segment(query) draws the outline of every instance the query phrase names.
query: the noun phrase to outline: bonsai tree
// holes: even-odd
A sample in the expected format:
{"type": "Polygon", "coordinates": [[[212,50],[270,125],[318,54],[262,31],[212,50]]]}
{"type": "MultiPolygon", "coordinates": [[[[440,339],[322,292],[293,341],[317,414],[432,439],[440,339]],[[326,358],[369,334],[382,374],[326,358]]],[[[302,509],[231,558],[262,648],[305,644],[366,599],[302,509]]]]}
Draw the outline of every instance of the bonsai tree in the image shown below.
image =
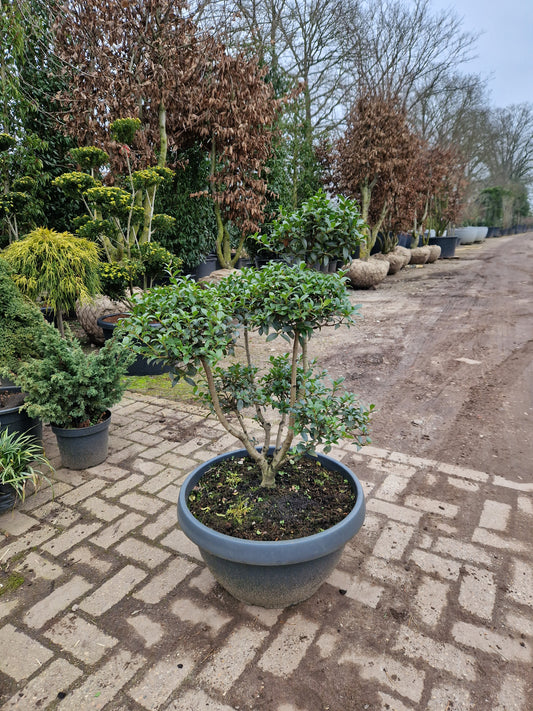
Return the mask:
{"type": "Polygon", "coordinates": [[[98,293],[100,287],[98,273],[99,258],[96,245],[88,240],[76,237],[68,233],[61,233],[45,228],[37,228],[23,239],[11,244],[3,251],[2,256],[12,268],[14,282],[23,294],[33,300],[41,298],[55,311],[59,331],[63,337],[65,334],[62,314],[75,307],[76,301],[88,299],[98,293]]]}
{"type": "Polygon", "coordinates": [[[280,208],[280,216],[270,224],[270,235],[260,239],[268,249],[295,260],[304,262],[309,266],[315,266],[327,271],[330,263],[340,261],[344,264],[349,262],[364,238],[362,231],[364,224],[357,205],[354,201],[341,196],[335,200],[330,200],[322,189],[297,209],[289,213],[280,208]]]}
{"type": "MultiPolygon", "coordinates": [[[[6,494],[12,505],[18,498],[24,501],[27,483],[31,481],[37,490],[41,479],[49,481],[48,477],[34,467],[37,465],[42,465],[51,471],[52,468],[48,460],[44,455],[42,449],[31,436],[14,432],[10,432],[6,429],[0,432],[0,482],[4,489],[4,498],[6,494]],[[9,487],[7,492],[4,487],[9,487]]],[[[0,512],[5,509],[1,504],[5,502],[0,494],[0,512]]]]}
{"type": "Polygon", "coordinates": [[[113,338],[98,351],[86,354],[77,341],[71,338],[61,338],[53,326],[48,326],[40,339],[39,346],[43,356],[39,359],[32,359],[21,365],[13,380],[26,394],[24,408],[31,417],[36,417],[61,428],[76,428],[88,426],[99,422],[107,409],[120,400],[126,387],[124,375],[134,355],[113,338]]]}
{"type": "Polygon", "coordinates": [[[157,287],[138,298],[130,318],[124,325],[125,334],[122,342],[147,358],[156,358],[172,366],[175,379],[185,378],[192,382],[226,430],[241,442],[252,460],[260,467],[263,487],[274,487],[276,473],[289,457],[293,460],[323,445],[326,452],[342,438],[353,438],[359,447],[367,442],[367,427],[372,406],[366,409],[358,404],[355,395],[342,391],[342,380],[326,383],[325,374],[310,357],[309,344],[314,331],[327,326],[350,325],[357,310],[349,301],[343,279],[335,274],[326,274],[308,269],[304,264],[289,266],[283,263],[272,263],[260,270],[246,269],[232,274],[217,285],[202,286],[188,278],[172,278],[169,286],[157,287]],[[263,373],[253,362],[250,340],[250,332],[256,332],[268,341],[281,337],[287,342],[287,352],[270,358],[268,369],[263,373]],[[248,428],[242,412],[250,407],[263,432],[262,442],[257,442],[248,428]],[[241,332],[244,345],[244,360],[226,357],[235,355],[235,343],[241,332]],[[200,369],[205,381],[196,383],[192,380],[200,369]],[[154,321],[159,321],[160,328],[151,327],[154,321]],[[273,456],[268,455],[271,445],[275,448],[273,456]]]}

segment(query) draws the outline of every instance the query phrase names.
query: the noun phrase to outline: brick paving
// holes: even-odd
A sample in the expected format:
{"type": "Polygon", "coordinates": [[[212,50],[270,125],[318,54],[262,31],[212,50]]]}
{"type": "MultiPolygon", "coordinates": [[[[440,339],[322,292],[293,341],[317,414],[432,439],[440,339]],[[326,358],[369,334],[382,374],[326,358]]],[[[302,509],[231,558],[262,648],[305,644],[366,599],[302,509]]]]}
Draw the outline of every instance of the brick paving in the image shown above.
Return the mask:
{"type": "MultiPolygon", "coordinates": [[[[219,452],[235,448],[232,439],[199,408],[129,393],[114,410],[110,436],[110,455],[106,463],[81,473],[58,468],[54,491],[42,489],[14,511],[0,516],[2,583],[24,579],[18,588],[0,595],[0,708],[33,711],[37,709],[131,711],[333,711],[386,710],[471,711],[531,711],[533,695],[533,485],[375,447],[358,450],[348,444],[335,448],[334,455],[356,471],[367,494],[367,517],[362,530],[348,546],[331,578],[310,600],[286,610],[267,610],[238,603],[215,583],[195,548],[177,528],[175,502],[181,482],[194,465],[219,452]]],[[[59,466],[56,445],[48,427],[44,429],[46,449],[53,463],[59,466]]]]}

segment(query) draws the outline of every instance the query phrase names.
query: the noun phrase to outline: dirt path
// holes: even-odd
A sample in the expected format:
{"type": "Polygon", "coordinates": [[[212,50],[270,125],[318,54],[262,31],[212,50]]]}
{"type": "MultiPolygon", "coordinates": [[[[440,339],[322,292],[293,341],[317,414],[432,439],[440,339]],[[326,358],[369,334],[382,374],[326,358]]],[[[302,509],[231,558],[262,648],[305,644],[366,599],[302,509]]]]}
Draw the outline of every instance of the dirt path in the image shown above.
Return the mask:
{"type": "Polygon", "coordinates": [[[352,291],[353,300],[362,304],[362,317],[355,329],[332,331],[321,335],[314,353],[333,376],[344,375],[348,387],[376,405],[372,429],[373,443],[377,446],[479,469],[515,479],[532,481],[533,476],[533,237],[531,233],[496,239],[458,249],[459,258],[421,267],[409,267],[388,278],[374,291],[352,291]]]}

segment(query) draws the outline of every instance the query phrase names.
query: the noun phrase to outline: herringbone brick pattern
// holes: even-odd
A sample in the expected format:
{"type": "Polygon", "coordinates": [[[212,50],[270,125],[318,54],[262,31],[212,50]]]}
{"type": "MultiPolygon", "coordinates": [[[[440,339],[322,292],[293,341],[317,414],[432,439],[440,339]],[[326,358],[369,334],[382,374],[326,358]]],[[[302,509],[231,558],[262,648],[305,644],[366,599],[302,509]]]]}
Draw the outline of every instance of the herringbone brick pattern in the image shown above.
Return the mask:
{"type": "MultiPolygon", "coordinates": [[[[309,601],[285,610],[256,609],[235,601],[214,582],[195,548],[177,528],[175,506],[180,484],[194,465],[237,444],[198,408],[130,394],[114,411],[108,462],[81,473],[58,469],[53,499],[49,488],[41,490],[14,512],[0,516],[1,545],[0,558],[6,581],[22,575],[23,584],[0,597],[0,703],[3,709],[174,711],[349,711],[370,710],[487,711],[529,711],[533,694],[533,555],[532,551],[533,485],[372,447],[359,451],[347,444],[332,453],[356,471],[367,493],[367,519],[329,580],[309,601]]],[[[46,432],[46,452],[57,462],[54,439],[46,432]]]]}

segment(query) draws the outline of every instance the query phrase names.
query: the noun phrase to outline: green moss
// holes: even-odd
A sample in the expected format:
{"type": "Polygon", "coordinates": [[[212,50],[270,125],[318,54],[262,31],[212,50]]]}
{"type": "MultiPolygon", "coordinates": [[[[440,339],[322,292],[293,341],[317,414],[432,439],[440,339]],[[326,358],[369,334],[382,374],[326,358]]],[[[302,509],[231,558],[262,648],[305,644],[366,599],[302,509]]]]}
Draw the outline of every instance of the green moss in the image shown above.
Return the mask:
{"type": "Polygon", "coordinates": [[[24,583],[24,577],[17,573],[12,573],[9,577],[6,582],[2,583],[0,589],[0,596],[17,589],[24,583]]]}
{"type": "Polygon", "coordinates": [[[127,391],[141,393],[157,397],[162,397],[175,401],[198,402],[198,400],[194,395],[192,387],[184,381],[179,382],[173,386],[168,374],[154,376],[126,376],[127,391]]]}

